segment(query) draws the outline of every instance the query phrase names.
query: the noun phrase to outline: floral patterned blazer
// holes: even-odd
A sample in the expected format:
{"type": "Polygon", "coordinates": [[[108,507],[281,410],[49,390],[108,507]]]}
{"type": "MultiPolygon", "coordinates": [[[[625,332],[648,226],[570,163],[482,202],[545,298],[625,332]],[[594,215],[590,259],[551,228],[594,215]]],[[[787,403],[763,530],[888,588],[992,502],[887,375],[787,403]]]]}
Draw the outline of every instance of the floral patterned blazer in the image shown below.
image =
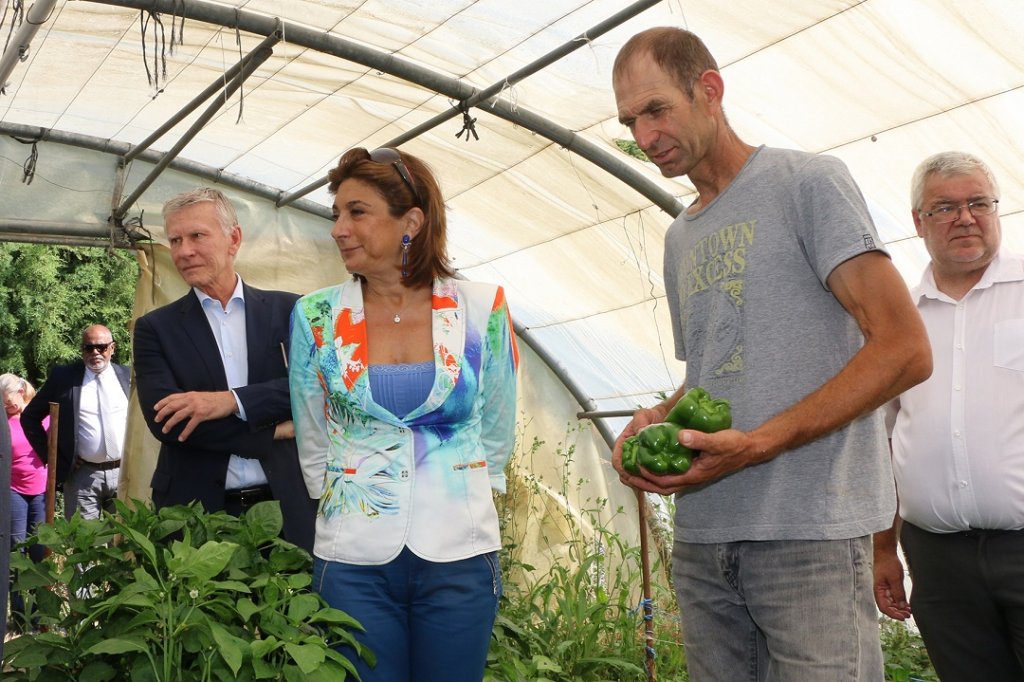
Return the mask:
{"type": "Polygon", "coordinates": [[[438,278],[433,284],[432,321],[435,379],[427,400],[401,420],[374,401],[369,382],[367,335],[361,288],[355,280],[311,293],[297,301],[292,317],[289,375],[292,409],[301,466],[310,495],[319,501],[314,554],[322,559],[358,564],[381,564],[390,561],[406,546],[423,559],[442,562],[467,558],[500,548],[500,534],[491,489],[505,492],[504,468],[514,446],[518,353],[503,289],[494,285],[438,278]]]}

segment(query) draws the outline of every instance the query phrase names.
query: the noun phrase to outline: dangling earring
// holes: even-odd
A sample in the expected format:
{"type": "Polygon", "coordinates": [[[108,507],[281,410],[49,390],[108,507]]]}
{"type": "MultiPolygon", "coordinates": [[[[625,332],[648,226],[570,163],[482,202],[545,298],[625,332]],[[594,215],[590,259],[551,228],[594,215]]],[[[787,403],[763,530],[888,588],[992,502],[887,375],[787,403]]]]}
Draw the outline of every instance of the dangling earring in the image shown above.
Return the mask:
{"type": "Polygon", "coordinates": [[[408,263],[408,254],[411,244],[411,237],[406,233],[402,238],[401,248],[402,252],[402,262],[401,275],[403,279],[408,277],[407,265],[408,263]]]}

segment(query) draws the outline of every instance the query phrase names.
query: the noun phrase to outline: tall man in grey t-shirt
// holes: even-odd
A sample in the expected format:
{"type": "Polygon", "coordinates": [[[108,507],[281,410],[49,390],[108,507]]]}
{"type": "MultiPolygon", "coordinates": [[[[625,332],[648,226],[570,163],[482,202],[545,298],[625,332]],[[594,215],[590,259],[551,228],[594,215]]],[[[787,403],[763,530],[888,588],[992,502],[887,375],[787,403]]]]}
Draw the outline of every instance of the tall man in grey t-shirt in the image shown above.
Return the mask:
{"type": "Polygon", "coordinates": [[[665,177],[687,176],[697,189],[697,199],[671,226],[666,236],[665,280],[678,358],[686,361],[686,381],[671,397],[656,406],[638,410],[617,441],[612,460],[624,484],[649,492],[676,495],[673,573],[682,615],[690,678],[696,682],[748,679],[802,682],[809,680],[881,680],[883,672],[872,586],[870,534],[890,525],[896,504],[879,406],[930,375],[931,355],[925,332],[902,279],[881,247],[862,195],[843,164],[833,158],[745,144],[730,127],[722,109],[724,83],[713,58],[698,37],[678,28],[659,28],[636,35],[622,48],[614,64],[613,83],[620,119],[665,177]],[[714,434],[683,430],[680,441],[701,453],[687,473],[676,476],[632,475],[621,468],[621,441],[649,423],[660,422],[685,389],[698,385],[732,402],[735,428],[714,434]]]}

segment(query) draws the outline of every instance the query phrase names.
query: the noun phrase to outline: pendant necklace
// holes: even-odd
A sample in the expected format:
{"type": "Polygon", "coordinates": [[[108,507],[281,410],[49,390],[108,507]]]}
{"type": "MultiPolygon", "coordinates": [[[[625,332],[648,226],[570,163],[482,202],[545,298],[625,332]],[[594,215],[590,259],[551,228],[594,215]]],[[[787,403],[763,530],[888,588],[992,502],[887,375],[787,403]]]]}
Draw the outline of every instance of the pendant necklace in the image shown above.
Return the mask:
{"type": "Polygon", "coordinates": [[[393,320],[394,324],[399,324],[401,321],[401,314],[405,312],[411,302],[410,301],[398,311],[394,315],[393,320]]]}

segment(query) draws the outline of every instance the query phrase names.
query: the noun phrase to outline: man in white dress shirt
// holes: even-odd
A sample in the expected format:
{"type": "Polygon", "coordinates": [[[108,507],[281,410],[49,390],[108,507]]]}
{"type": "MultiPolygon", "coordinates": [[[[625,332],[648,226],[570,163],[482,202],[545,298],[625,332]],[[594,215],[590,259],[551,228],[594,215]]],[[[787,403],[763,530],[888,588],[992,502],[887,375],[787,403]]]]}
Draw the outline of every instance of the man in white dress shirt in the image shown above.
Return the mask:
{"type": "Polygon", "coordinates": [[[926,326],[935,357],[932,377],[902,394],[891,406],[893,464],[900,506],[892,530],[874,536],[875,601],[883,613],[901,621],[913,614],[939,677],[944,681],[1024,681],[1024,355],[1024,258],[1000,249],[999,184],[982,160],[962,152],[944,152],[927,158],[916,170],[911,186],[914,223],[932,259],[913,295],[926,326]],[[913,583],[909,604],[903,586],[903,567],[896,553],[897,536],[906,557],[913,583]]]}
{"type": "Polygon", "coordinates": [[[23,412],[21,421],[26,435],[34,450],[45,458],[48,451],[47,433],[42,426],[52,401],[60,406],[58,429],[56,481],[63,487],[65,516],[70,519],[77,509],[84,518],[98,518],[101,510],[113,511],[112,503],[117,494],[127,418],[130,371],[128,367],[111,361],[116,348],[111,331],[101,324],[94,324],[84,330],[81,341],[81,361],[52,368],[46,381],[23,412]]]}

